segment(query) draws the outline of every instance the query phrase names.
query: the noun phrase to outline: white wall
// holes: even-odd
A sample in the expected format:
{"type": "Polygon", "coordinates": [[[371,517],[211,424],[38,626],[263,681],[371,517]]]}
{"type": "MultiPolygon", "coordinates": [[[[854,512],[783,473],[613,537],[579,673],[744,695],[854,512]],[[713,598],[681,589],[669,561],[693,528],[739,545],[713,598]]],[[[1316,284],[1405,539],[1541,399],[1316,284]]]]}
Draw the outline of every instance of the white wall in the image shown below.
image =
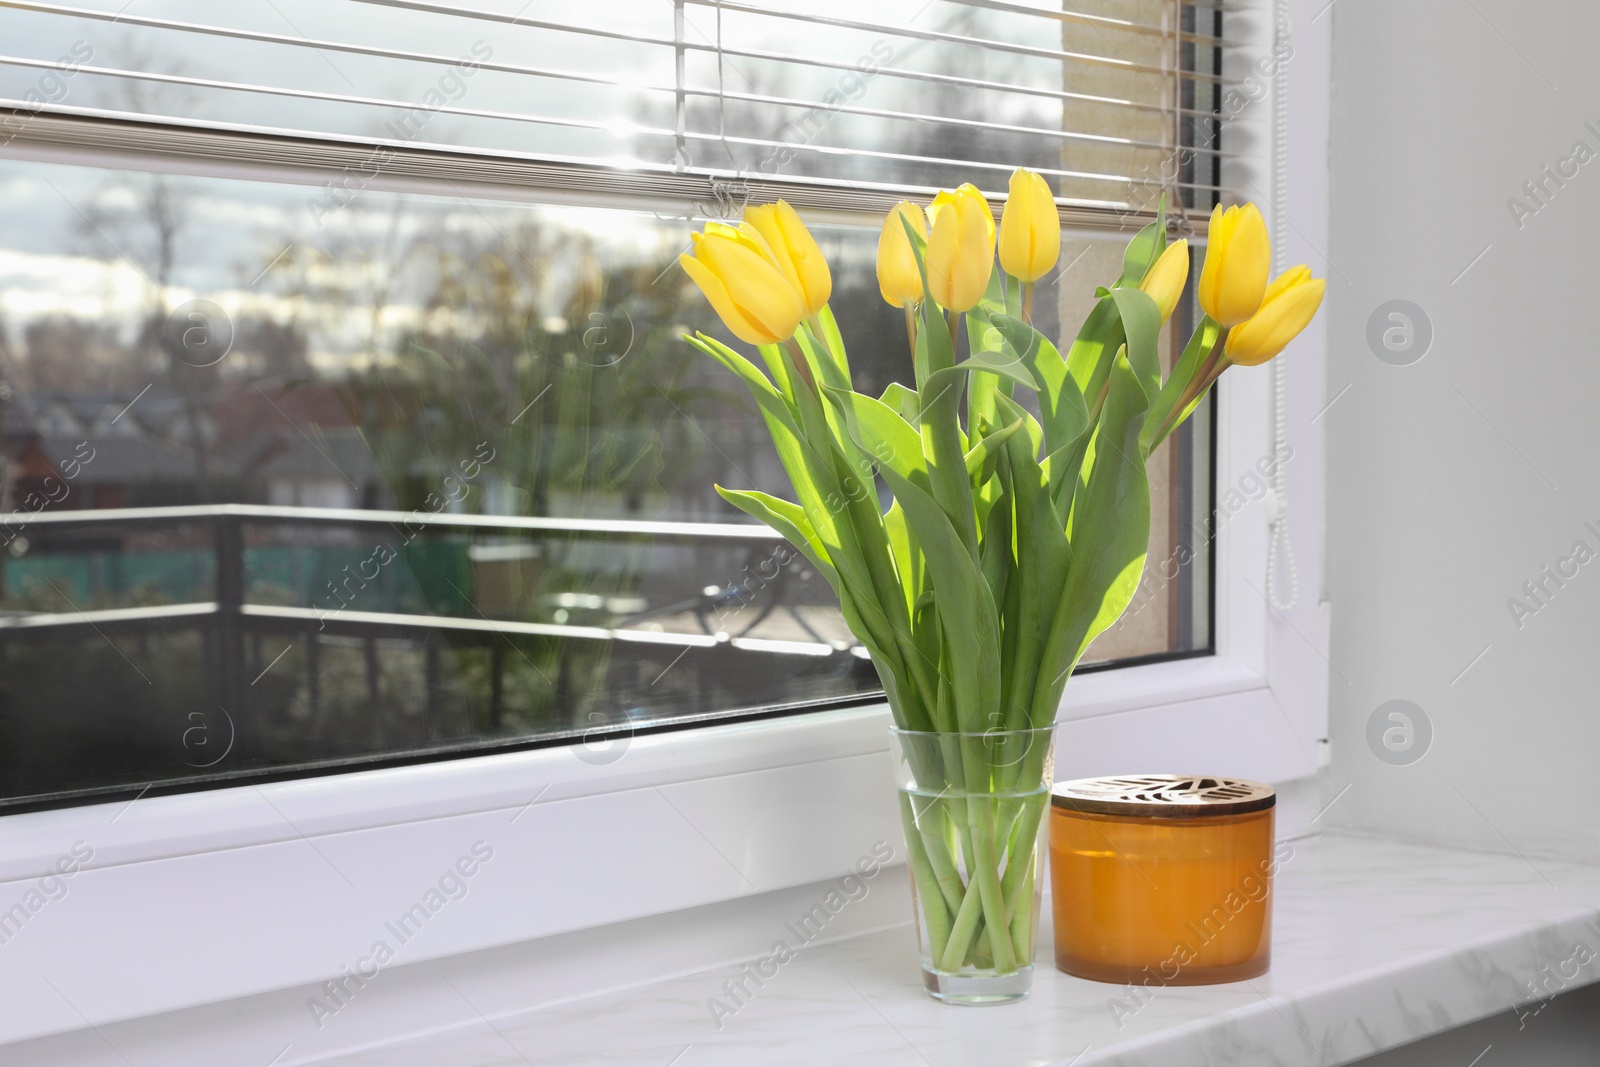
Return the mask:
{"type": "Polygon", "coordinates": [[[1333,21],[1328,391],[1336,401],[1327,415],[1328,592],[1333,606],[1329,801],[1349,785],[1321,822],[1499,851],[1600,860],[1600,808],[1593,789],[1600,756],[1600,560],[1583,567],[1518,628],[1507,601],[1581,542],[1599,554],[1600,488],[1600,158],[1586,166],[1519,228],[1506,204],[1527,182],[1572,153],[1577,141],[1600,154],[1600,5],[1496,0],[1338,0],[1323,18],[1333,21]],[[1367,318],[1389,299],[1409,299],[1424,309],[1435,331],[1430,352],[1411,366],[1388,366],[1368,347],[1367,318]],[[1368,748],[1366,721],[1378,706],[1397,697],[1415,702],[1433,723],[1432,751],[1411,765],[1386,765],[1368,748]]]}

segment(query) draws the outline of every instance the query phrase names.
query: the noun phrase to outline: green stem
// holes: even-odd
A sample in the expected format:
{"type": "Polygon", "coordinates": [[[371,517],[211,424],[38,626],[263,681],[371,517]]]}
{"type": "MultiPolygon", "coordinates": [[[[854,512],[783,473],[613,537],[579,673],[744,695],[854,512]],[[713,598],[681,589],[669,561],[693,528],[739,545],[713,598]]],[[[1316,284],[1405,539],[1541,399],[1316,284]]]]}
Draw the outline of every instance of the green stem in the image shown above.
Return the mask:
{"type": "Polygon", "coordinates": [[[910,867],[917,890],[918,903],[923,913],[931,955],[937,959],[943,954],[950,935],[951,912],[943,886],[926,852],[922,836],[919,830],[913,802],[909,795],[903,791],[900,795],[903,822],[908,849],[910,867]]]}
{"type": "Polygon", "coordinates": [[[908,303],[903,308],[906,331],[908,339],[909,349],[915,362],[917,349],[917,330],[915,304],[908,303]]]}
{"type": "Polygon", "coordinates": [[[975,884],[969,884],[956,915],[943,955],[938,960],[937,969],[949,973],[959,972],[963,966],[976,931],[978,922],[983,913],[980,892],[975,884]]]}
{"type": "MultiPolygon", "coordinates": [[[[1025,861],[1026,874],[1020,887],[1020,893],[1012,898],[1010,934],[1013,948],[1020,965],[1032,964],[1034,944],[1034,925],[1033,902],[1038,859],[1037,854],[1029,854],[1025,861]]],[[[1015,855],[1010,862],[1016,862],[1015,855]]]]}
{"type": "MultiPolygon", "coordinates": [[[[983,915],[988,928],[999,933],[991,938],[996,970],[1005,975],[1017,970],[1016,959],[1010,939],[1003,934],[1010,928],[1000,884],[991,822],[989,829],[981,825],[974,827],[974,845],[977,867],[971,880],[979,891],[983,915]]],[[[990,819],[989,808],[992,800],[969,800],[969,815],[975,806],[980,821],[990,819]]]]}
{"type": "Polygon", "coordinates": [[[1188,408],[1210,388],[1231,363],[1222,352],[1228,333],[1226,328],[1219,332],[1217,341],[1181,398],[1175,403],[1161,429],[1151,442],[1150,448],[1152,452],[1183,420],[1188,408]]]}
{"type": "Polygon", "coordinates": [[[1011,937],[1019,959],[1030,960],[1033,939],[1032,902],[1037,861],[1038,831],[1046,805],[1046,796],[1042,795],[1022,798],[1022,807],[1008,847],[1008,857],[1001,890],[1011,917],[1011,937]]]}
{"type": "Polygon", "coordinates": [[[926,857],[945,903],[952,914],[959,908],[964,888],[958,869],[949,850],[947,829],[949,822],[941,801],[936,798],[923,798],[923,806],[918,811],[916,802],[912,800],[914,826],[908,826],[908,836],[914,828],[920,849],[926,857]]]}

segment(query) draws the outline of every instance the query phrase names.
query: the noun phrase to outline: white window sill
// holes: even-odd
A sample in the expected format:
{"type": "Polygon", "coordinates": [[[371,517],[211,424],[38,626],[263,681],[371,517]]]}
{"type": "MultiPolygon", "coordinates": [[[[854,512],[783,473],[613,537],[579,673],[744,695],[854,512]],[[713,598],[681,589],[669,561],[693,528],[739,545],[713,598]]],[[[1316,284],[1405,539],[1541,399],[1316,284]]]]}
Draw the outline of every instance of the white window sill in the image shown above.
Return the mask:
{"type": "Polygon", "coordinates": [[[826,884],[501,950],[385,971],[318,1030],[306,1008],[315,986],[128,1024],[107,1025],[0,1050],[0,1058],[39,1066],[161,1063],[170,1067],[229,1062],[337,1067],[431,1067],[446,1063],[549,1063],[734,1065],[815,1063],[1049,1065],[1095,1067],[1171,1064],[1342,1064],[1523,1005],[1525,1026],[1540,1026],[1530,985],[1565,969],[1545,998],[1600,978],[1600,957],[1568,966],[1578,944],[1600,953],[1600,869],[1564,862],[1482,854],[1332,835],[1296,841],[1276,884],[1273,969],[1253,982],[1211,987],[1155,988],[1136,1010],[1113,1013],[1110,1002],[1127,999],[1127,990],[1063,976],[1050,966],[1048,922],[1033,997],[1020,1004],[981,1011],[935,1005],[921,994],[903,868],[886,868],[838,918],[840,938],[809,944],[717,1029],[707,1003],[785,931],[782,917],[801,913],[831,887],[826,884]],[[722,961],[651,981],[675,949],[689,948],[722,961]]]}

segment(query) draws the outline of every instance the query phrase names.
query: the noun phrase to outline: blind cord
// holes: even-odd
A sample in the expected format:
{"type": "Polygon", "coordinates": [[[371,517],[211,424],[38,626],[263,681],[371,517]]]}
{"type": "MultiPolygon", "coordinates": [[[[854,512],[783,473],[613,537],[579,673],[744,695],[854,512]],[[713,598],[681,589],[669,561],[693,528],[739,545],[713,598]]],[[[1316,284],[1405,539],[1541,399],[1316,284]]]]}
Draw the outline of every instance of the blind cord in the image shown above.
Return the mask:
{"type": "MultiPolygon", "coordinates": [[[[1273,468],[1267,500],[1269,539],[1266,566],[1266,589],[1268,601],[1281,612],[1290,610],[1299,600],[1299,584],[1289,525],[1289,502],[1282,458],[1287,448],[1286,416],[1287,406],[1284,360],[1275,358],[1271,365],[1272,384],[1273,468]],[[1280,599],[1278,575],[1280,559],[1289,588],[1287,599],[1280,599]]],[[[1273,73],[1273,143],[1271,183],[1273,192],[1274,231],[1278,239],[1273,244],[1273,276],[1286,269],[1286,252],[1289,112],[1287,106],[1287,64],[1280,59],[1273,73]]],[[[1274,55],[1282,57],[1290,37],[1289,0],[1275,0],[1274,55]]]]}

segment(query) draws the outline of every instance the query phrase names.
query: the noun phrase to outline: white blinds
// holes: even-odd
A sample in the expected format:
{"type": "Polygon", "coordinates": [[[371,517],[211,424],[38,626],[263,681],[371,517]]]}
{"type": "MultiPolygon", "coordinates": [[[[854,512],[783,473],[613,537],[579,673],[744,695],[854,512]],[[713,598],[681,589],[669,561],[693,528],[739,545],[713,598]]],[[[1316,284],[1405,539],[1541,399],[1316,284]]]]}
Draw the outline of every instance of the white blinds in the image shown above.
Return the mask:
{"type": "Polygon", "coordinates": [[[844,184],[860,190],[919,190],[966,180],[1000,191],[1012,166],[1027,165],[1049,175],[1060,197],[1105,210],[1152,207],[1158,191],[1202,211],[1213,202],[1223,151],[1218,141],[1221,0],[1200,4],[1163,0],[833,0],[738,2],[734,0],[228,0],[0,0],[0,95],[15,127],[35,111],[100,114],[456,149],[630,169],[844,184]]]}

